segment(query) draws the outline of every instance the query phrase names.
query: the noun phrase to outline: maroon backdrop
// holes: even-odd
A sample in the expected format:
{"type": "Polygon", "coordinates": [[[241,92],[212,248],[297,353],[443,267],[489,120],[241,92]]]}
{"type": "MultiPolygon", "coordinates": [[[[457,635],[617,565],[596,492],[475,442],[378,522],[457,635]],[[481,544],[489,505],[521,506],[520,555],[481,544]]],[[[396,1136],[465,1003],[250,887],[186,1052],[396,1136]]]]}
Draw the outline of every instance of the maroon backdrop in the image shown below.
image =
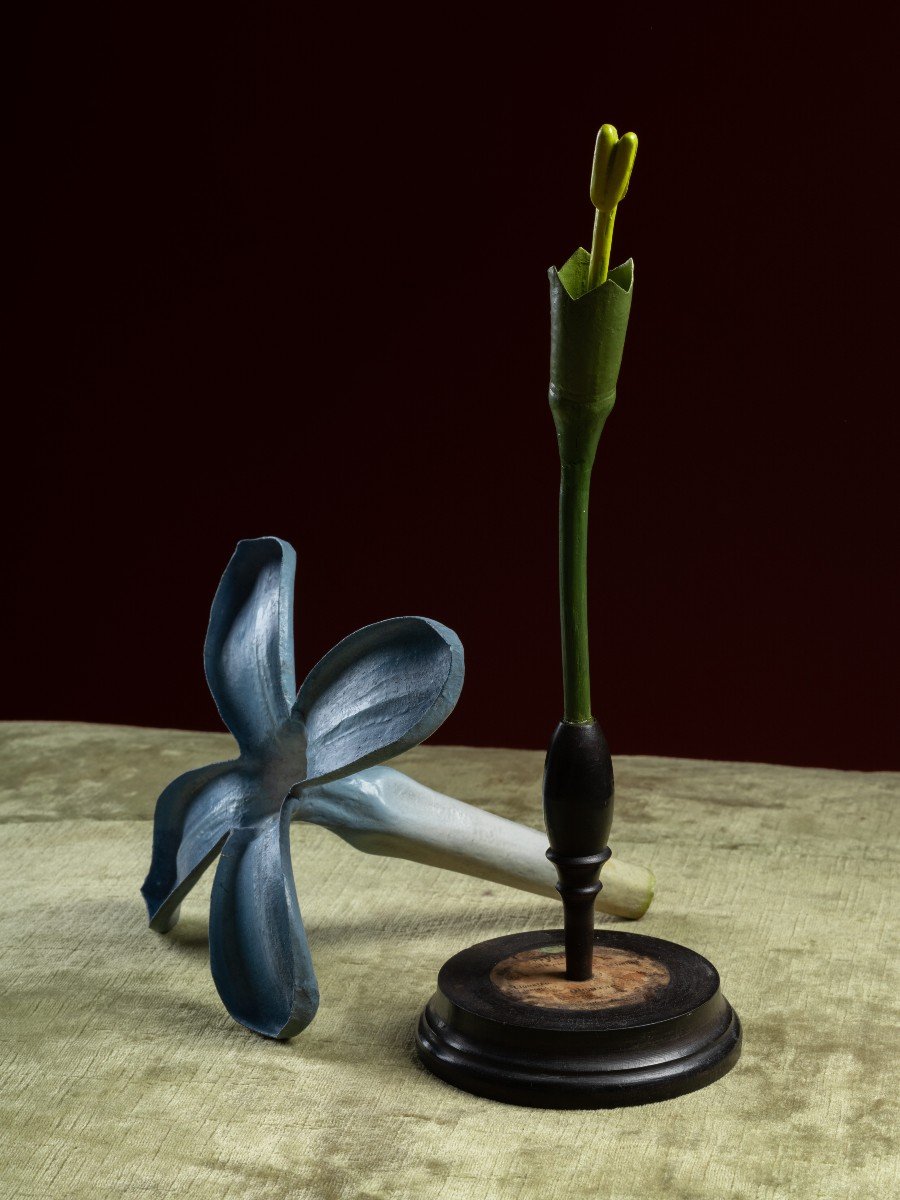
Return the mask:
{"type": "Polygon", "coordinates": [[[430,10],[421,30],[384,11],[305,19],[284,9],[61,5],[40,10],[18,45],[15,247],[22,263],[12,359],[22,371],[7,411],[7,557],[10,563],[3,715],[219,729],[202,675],[201,652],[209,601],[236,540],[277,533],[298,547],[298,674],[352,628],[399,613],[430,614],[457,629],[467,649],[467,686],[441,741],[543,747],[561,710],[555,576],[557,456],[546,398],[548,326],[546,269],[590,238],[589,170],[595,127],[606,119],[642,139],[631,191],[618,216],[613,256],[636,258],[636,293],[617,406],[604,434],[594,478],[591,575],[594,703],[614,751],[859,767],[897,767],[894,567],[896,451],[893,386],[876,317],[879,177],[868,115],[872,49],[855,42],[851,23],[811,28],[736,16],[641,16],[628,23],[557,6],[544,22],[493,30],[461,9],[430,10]]]}

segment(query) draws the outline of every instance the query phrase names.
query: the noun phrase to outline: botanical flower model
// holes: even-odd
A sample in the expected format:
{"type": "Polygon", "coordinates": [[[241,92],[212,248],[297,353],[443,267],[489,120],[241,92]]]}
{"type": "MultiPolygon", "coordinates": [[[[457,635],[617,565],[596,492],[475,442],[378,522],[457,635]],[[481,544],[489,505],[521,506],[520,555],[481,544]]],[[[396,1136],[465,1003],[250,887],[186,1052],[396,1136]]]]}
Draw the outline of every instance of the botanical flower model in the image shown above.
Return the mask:
{"type": "MultiPolygon", "coordinates": [[[[312,670],[295,698],[292,627],[295,553],[288,544],[273,537],[240,542],[214,598],[205,650],[206,676],[222,717],[238,742],[240,758],[185,773],[166,788],[157,802],[151,867],[142,889],[153,929],[164,933],[176,924],[182,899],[220,851],[211,900],[210,949],[213,978],[229,1013],[246,1027],[270,1037],[289,1038],[309,1024],[318,1009],[318,991],[291,870],[288,830],[291,818],[324,826],[364,852],[406,858],[555,897],[555,872],[545,856],[546,838],[534,830],[437,792],[380,763],[423,741],[441,724],[457,700],[463,681],[463,651],[456,634],[439,623],[412,616],[369,625],[341,642],[312,670]]],[[[600,904],[607,912],[631,918],[642,916],[653,896],[653,877],[646,869],[613,859],[607,864],[600,904]]]]}
{"type": "Polygon", "coordinates": [[[221,716],[238,743],[240,758],[185,773],[170,784],[157,801],[151,868],[142,889],[153,928],[164,933],[176,923],[182,899],[216,855],[220,854],[212,891],[209,940],[212,975],[229,1013],[249,1028],[275,1038],[289,1038],[310,1023],[318,1007],[318,988],[301,920],[290,860],[289,823],[309,789],[360,771],[419,744],[438,727],[454,707],[463,683],[463,649],[455,633],[436,622],[417,617],[396,618],[363,628],[340,643],[314,667],[296,694],[292,630],[295,553],[288,544],[272,537],[240,542],[222,579],[213,604],[205,651],[206,676],[221,716]]]}

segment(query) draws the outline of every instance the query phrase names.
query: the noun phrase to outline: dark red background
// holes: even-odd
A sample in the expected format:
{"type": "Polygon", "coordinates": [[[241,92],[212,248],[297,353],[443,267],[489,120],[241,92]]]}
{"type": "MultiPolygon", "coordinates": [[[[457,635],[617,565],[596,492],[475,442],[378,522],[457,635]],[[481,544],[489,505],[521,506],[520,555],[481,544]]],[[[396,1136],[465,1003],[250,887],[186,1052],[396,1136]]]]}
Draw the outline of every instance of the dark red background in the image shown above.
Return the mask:
{"type": "Polygon", "coordinates": [[[891,283],[877,270],[887,229],[875,132],[878,28],[864,46],[849,19],[834,27],[693,9],[612,21],[602,7],[567,8],[489,28],[487,9],[418,8],[420,25],[382,8],[302,17],[299,6],[227,8],[65,5],[40,9],[12,54],[19,69],[13,235],[21,266],[6,449],[9,632],[2,715],[218,729],[202,674],[201,649],[210,598],[236,540],[275,532],[298,547],[298,673],[354,627],[402,612],[429,614],[455,627],[467,647],[467,687],[441,741],[542,747],[560,713],[555,576],[556,450],[546,400],[548,337],[546,270],[591,236],[588,180],[594,131],[604,119],[638,132],[642,143],[630,193],[619,212],[613,256],[636,258],[636,292],[617,408],[606,428],[594,477],[592,574],[594,703],[615,751],[872,768],[900,767],[895,731],[895,428],[894,329],[876,315],[891,283]]]}

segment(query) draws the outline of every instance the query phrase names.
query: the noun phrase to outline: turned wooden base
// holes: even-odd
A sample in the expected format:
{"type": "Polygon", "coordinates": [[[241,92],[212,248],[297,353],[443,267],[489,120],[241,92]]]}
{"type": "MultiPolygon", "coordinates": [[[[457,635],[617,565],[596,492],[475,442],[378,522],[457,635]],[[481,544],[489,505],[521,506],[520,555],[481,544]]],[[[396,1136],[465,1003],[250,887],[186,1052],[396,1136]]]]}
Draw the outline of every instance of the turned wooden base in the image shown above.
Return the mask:
{"type": "Polygon", "coordinates": [[[566,980],[562,931],[542,931],[492,939],[459,952],[441,968],[437,989],[420,1019],[416,1043],[421,1060],[438,1076],[461,1089],[504,1102],[547,1108],[601,1108],[640,1104],[670,1098],[705,1086],[725,1074],[738,1061],[741,1045],[741,1022],[720,990],[718,972],[704,957],[678,944],[627,932],[599,931],[594,934],[594,978],[578,982],[566,980]]]}

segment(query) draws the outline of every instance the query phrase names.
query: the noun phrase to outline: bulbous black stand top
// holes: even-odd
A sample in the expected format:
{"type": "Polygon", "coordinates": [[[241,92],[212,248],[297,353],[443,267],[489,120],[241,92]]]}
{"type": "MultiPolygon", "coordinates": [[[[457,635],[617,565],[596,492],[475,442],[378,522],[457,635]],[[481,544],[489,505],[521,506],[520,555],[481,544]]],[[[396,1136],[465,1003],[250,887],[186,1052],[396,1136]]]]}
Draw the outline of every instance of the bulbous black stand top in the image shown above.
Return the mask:
{"type": "Polygon", "coordinates": [[[556,728],[546,756],[543,780],[543,811],[550,846],[546,855],[556,868],[558,876],[557,888],[563,902],[566,973],[570,980],[585,981],[592,977],[592,942],[596,896],[602,888],[600,873],[611,852],[607,844],[613,818],[614,796],[614,778],[611,757],[604,735],[597,720],[581,723],[561,722],[556,728]]]}

